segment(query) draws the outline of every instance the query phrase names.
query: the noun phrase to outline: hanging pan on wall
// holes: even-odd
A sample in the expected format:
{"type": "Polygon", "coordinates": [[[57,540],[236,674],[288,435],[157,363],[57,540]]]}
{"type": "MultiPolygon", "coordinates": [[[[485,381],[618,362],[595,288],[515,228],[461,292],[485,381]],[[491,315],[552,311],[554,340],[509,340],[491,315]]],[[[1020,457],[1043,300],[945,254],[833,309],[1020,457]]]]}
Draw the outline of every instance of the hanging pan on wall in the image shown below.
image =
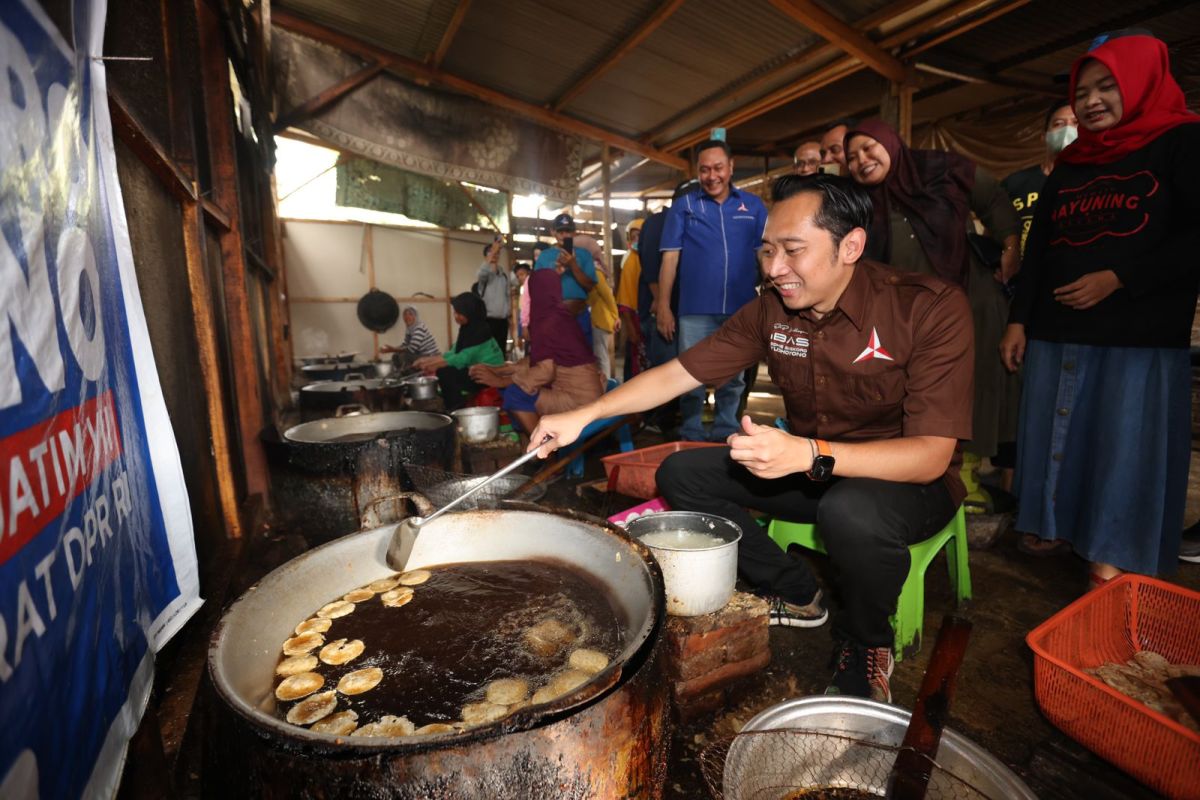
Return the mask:
{"type": "Polygon", "coordinates": [[[373,332],[382,333],[392,328],[395,324],[399,317],[400,311],[397,301],[390,295],[377,289],[372,289],[360,298],[357,304],[357,317],[362,325],[373,332]]]}

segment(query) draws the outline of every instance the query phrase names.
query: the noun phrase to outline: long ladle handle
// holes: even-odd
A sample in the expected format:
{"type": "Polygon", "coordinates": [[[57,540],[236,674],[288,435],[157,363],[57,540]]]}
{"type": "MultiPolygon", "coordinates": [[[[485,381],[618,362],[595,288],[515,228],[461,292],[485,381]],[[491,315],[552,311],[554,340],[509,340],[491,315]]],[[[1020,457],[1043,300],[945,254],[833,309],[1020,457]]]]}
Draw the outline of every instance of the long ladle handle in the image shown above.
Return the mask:
{"type": "Polygon", "coordinates": [[[505,467],[485,479],[429,516],[419,521],[413,520],[413,527],[419,528],[435,519],[446,512],[454,508],[496,480],[508,474],[536,457],[540,450],[534,449],[515,460],[505,467]]]}

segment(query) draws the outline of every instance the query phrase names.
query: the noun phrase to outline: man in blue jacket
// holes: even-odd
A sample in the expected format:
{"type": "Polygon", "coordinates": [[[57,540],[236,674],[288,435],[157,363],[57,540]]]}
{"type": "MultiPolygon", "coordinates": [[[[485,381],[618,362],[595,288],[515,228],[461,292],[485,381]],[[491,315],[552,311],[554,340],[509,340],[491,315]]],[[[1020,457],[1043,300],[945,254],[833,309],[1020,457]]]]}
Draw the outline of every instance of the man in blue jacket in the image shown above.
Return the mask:
{"type": "MultiPolygon", "coordinates": [[[[702,191],[682,197],[668,210],[660,246],[662,256],[656,317],[658,330],[668,341],[678,335],[679,352],[685,351],[715,331],[740,308],[755,297],[759,273],[757,255],[768,213],[758,196],[733,187],[733,157],[727,142],[709,139],[697,148],[697,170],[702,191]],[[680,283],[678,328],[669,302],[676,277],[680,283]]],[[[681,438],[693,441],[722,441],[740,430],[737,415],[744,380],[739,375],[716,389],[716,414],[711,433],[706,432],[701,418],[706,391],[702,386],[680,397],[681,438]]]]}

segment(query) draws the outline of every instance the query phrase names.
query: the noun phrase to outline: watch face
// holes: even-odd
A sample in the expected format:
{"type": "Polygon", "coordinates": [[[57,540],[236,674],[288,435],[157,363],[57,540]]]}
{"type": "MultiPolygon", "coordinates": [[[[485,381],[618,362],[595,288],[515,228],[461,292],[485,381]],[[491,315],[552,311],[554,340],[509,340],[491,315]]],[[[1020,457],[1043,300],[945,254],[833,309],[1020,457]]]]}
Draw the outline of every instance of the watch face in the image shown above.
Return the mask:
{"type": "Polygon", "coordinates": [[[832,456],[826,455],[818,455],[814,460],[809,474],[812,480],[819,481],[826,481],[832,478],[835,460],[832,456]]]}

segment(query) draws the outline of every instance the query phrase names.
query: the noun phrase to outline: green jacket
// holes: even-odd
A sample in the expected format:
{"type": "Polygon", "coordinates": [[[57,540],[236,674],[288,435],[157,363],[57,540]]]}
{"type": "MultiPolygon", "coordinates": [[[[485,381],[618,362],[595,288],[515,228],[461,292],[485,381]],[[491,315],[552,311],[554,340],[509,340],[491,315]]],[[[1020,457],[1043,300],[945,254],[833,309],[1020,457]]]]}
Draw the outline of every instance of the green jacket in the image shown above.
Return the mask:
{"type": "Polygon", "coordinates": [[[459,368],[467,368],[478,363],[497,366],[504,364],[504,356],[495,340],[490,338],[480,344],[466,348],[461,351],[452,350],[442,354],[448,366],[459,368]]]}

